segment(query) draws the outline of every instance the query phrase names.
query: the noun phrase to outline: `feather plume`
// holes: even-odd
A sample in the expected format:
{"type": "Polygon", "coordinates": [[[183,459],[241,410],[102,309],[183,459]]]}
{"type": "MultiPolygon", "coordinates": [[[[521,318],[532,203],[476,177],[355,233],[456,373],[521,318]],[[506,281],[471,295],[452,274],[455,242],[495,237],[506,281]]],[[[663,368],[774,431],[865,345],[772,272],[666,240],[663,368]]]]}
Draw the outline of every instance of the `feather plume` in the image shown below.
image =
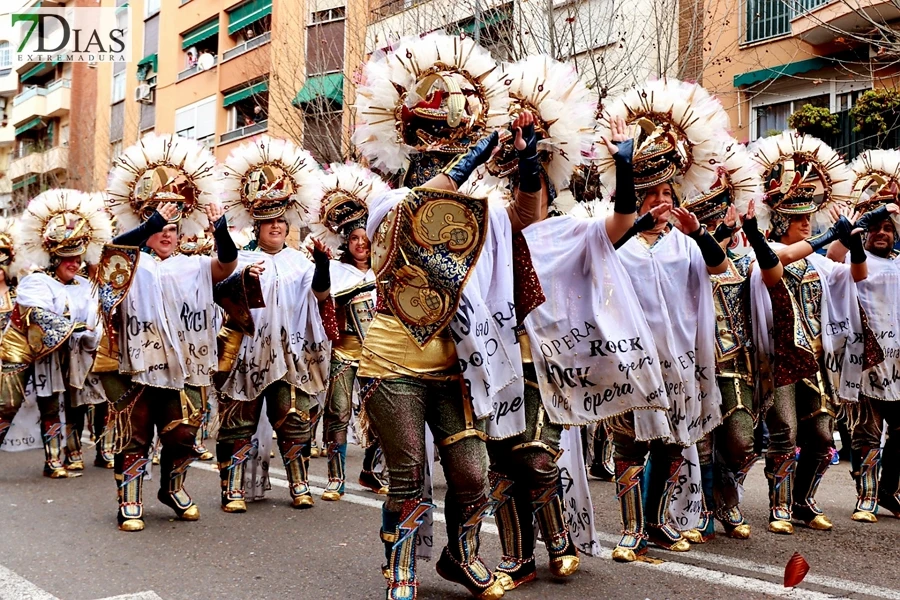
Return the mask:
{"type": "Polygon", "coordinates": [[[401,139],[400,109],[403,94],[414,91],[417,83],[429,69],[438,67],[441,72],[455,76],[462,89],[475,89],[478,99],[468,107],[482,113],[486,130],[504,126],[508,120],[509,95],[501,80],[497,64],[486,49],[478,45],[470,38],[435,32],[422,37],[414,36],[401,40],[395,49],[387,53],[375,55],[365,64],[354,107],[357,117],[357,127],[352,140],[374,167],[386,172],[395,172],[404,168],[415,149],[401,139]]]}
{"type": "Polygon", "coordinates": [[[689,185],[696,189],[708,189],[716,180],[716,171],[713,163],[719,147],[719,136],[730,129],[729,117],[718,101],[698,84],[665,78],[647,82],[639,87],[632,88],[608,103],[600,117],[596,134],[598,138],[594,145],[595,159],[599,164],[601,181],[604,187],[611,190],[615,188],[615,163],[606,146],[599,140],[600,136],[611,139],[611,123],[614,118],[622,117],[628,125],[635,125],[638,119],[645,117],[659,125],[665,123],[671,125],[680,142],[685,144],[689,157],[689,166],[678,178],[680,185],[689,185]]]}
{"type": "Polygon", "coordinates": [[[475,198],[487,198],[489,206],[496,206],[505,207],[509,205],[512,199],[508,180],[505,178],[499,178],[490,174],[484,166],[477,169],[463,184],[457,192],[475,198]]]}
{"type": "Polygon", "coordinates": [[[572,65],[559,62],[546,55],[531,56],[512,64],[505,65],[501,77],[508,90],[514,106],[518,104],[535,112],[547,135],[539,143],[539,148],[549,152],[550,160],[545,165],[548,176],[558,191],[567,186],[575,167],[584,164],[591,152],[594,134],[597,99],[579,78],[578,74],[572,65]]]}

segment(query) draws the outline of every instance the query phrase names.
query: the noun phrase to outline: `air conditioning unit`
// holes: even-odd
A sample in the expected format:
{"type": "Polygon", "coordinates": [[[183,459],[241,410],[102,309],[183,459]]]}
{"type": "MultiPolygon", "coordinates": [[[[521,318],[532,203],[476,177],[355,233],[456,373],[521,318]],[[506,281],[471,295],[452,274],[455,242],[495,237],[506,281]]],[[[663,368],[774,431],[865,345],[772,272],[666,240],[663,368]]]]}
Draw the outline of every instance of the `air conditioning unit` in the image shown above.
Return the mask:
{"type": "Polygon", "coordinates": [[[141,83],[135,89],[134,100],[144,104],[153,104],[153,88],[145,83],[141,83]]]}

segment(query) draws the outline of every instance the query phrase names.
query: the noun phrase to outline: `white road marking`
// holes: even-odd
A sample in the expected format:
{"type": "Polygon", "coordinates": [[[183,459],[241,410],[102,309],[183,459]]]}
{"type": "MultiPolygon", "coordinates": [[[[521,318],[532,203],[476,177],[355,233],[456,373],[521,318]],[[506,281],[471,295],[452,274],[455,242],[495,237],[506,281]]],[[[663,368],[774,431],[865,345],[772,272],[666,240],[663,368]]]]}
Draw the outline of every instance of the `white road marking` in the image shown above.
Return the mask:
{"type": "MultiPolygon", "coordinates": [[[[769,580],[732,574],[689,564],[668,560],[658,564],[640,562],[632,563],[640,568],[648,568],[713,584],[745,590],[749,589],[774,596],[808,600],[825,600],[844,597],[802,588],[789,589],[769,580]]],[[[803,582],[844,592],[894,600],[900,600],[900,590],[882,587],[844,579],[818,575],[808,575],[803,582]]],[[[782,579],[784,568],[707,552],[696,548],[684,558],[712,564],[725,566],[753,573],[759,573],[782,579]]],[[[383,500],[376,496],[368,497],[346,492],[341,501],[381,509],[383,500]]],[[[614,545],[619,541],[619,536],[598,532],[599,539],[614,545]]],[[[482,531],[498,536],[497,526],[489,521],[482,524],[482,531]]],[[[196,462],[192,466],[206,471],[218,473],[217,466],[196,462]]],[[[273,486],[286,489],[288,485],[285,479],[270,477],[273,486]]],[[[600,558],[611,560],[612,547],[602,545],[600,558]]],[[[444,513],[436,510],[433,515],[434,521],[445,523],[444,513]]],[[[310,482],[327,484],[327,478],[310,475],[310,482]]],[[[324,491],[323,487],[310,485],[311,491],[317,495],[324,491]]],[[[346,487],[355,491],[366,490],[361,486],[347,483],[346,487]]],[[[284,470],[270,468],[270,474],[284,475],[284,470]]]]}
{"type": "Polygon", "coordinates": [[[133,594],[127,594],[104,598],[99,600],[162,600],[162,598],[153,591],[146,591],[133,594]]]}
{"type": "Polygon", "coordinates": [[[15,573],[0,565],[0,600],[58,600],[56,597],[43,590],[15,573]]]}

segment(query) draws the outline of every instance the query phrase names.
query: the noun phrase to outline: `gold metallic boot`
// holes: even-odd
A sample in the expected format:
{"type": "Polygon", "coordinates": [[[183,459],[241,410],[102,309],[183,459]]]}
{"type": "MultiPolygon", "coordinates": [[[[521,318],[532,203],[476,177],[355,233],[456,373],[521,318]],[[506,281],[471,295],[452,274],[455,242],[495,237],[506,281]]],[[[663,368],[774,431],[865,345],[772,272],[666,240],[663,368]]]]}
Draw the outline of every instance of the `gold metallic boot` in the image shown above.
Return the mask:
{"type": "Polygon", "coordinates": [[[878,472],[881,452],[879,448],[874,449],[864,448],[861,452],[860,471],[855,475],[858,498],[855,511],[850,519],[859,522],[876,523],[877,519],[876,515],[878,507],[878,472]]]}
{"type": "Polygon", "coordinates": [[[827,456],[811,467],[803,459],[801,450],[801,457],[796,468],[794,491],[793,517],[802,521],[811,529],[822,531],[827,531],[833,529],[833,524],[818,506],[815,499],[815,495],[823,477],[831,462],[831,455],[827,456]]]}
{"type": "Polygon", "coordinates": [[[668,509],[671,499],[672,492],[677,482],[678,474],[684,458],[669,459],[667,464],[654,463],[651,457],[651,464],[647,495],[647,528],[648,538],[650,542],[664,549],[675,552],[688,552],[691,547],[690,542],[681,535],[668,521],[668,509]]]}
{"type": "Polygon", "coordinates": [[[499,500],[493,514],[499,533],[502,552],[501,560],[494,572],[497,579],[506,591],[510,591],[537,578],[534,553],[535,541],[533,522],[534,520],[530,495],[527,491],[515,491],[515,483],[509,488],[510,481],[495,472],[491,471],[492,488],[504,497],[499,500]]]}
{"type": "Polygon", "coordinates": [[[445,579],[463,585],[478,600],[495,600],[502,597],[505,592],[502,584],[487,567],[479,556],[480,541],[479,536],[482,519],[493,511],[494,503],[485,499],[469,506],[460,506],[454,502],[448,502],[445,510],[448,539],[448,544],[443,549],[436,566],[437,573],[445,579]]]}
{"type": "Polygon", "coordinates": [[[647,540],[643,508],[642,489],[644,464],[617,459],[614,461],[615,471],[616,490],[623,526],[622,537],[612,552],[612,559],[617,562],[633,562],[639,556],[647,553],[647,540]]]}
{"type": "Polygon", "coordinates": [[[550,572],[557,577],[569,577],[577,571],[580,563],[577,550],[571,539],[563,511],[561,497],[561,490],[559,486],[545,491],[533,504],[540,531],[550,558],[550,572]]]}
{"type": "Polygon", "coordinates": [[[117,513],[118,528],[122,531],[131,532],[144,530],[142,499],[142,487],[145,470],[149,465],[149,460],[139,453],[122,453],[115,456],[115,476],[119,506],[117,513]]]}
{"type": "Polygon", "coordinates": [[[253,448],[251,441],[246,439],[233,442],[217,442],[218,465],[220,476],[221,490],[221,505],[224,512],[231,513],[242,513],[247,511],[247,505],[245,499],[244,482],[245,464],[252,452],[253,448]]]}
{"type": "Polygon", "coordinates": [[[161,455],[160,486],[157,497],[159,501],[174,510],[178,519],[185,521],[197,521],[200,517],[199,509],[184,488],[186,473],[191,463],[196,460],[196,456],[191,456],[174,459],[168,458],[165,446],[161,455]]]}
{"type": "MultiPolygon", "coordinates": [[[[731,507],[724,506],[725,499],[719,499],[715,511],[716,517],[723,526],[728,536],[734,539],[749,539],[751,532],[751,527],[744,517],[740,508],[737,504],[731,507]]],[[[734,475],[734,497],[733,502],[737,502],[738,490],[742,486],[750,470],[755,463],[758,457],[756,455],[752,455],[741,468],[736,471],[734,475]]]]}
{"type": "Polygon", "coordinates": [[[292,507],[300,509],[309,509],[315,504],[308,485],[308,478],[307,463],[302,451],[304,446],[303,442],[278,439],[288,479],[290,495],[292,499],[292,507]]]}
{"type": "Polygon", "coordinates": [[[339,501],[345,492],[345,478],[346,444],[341,444],[334,442],[329,442],[327,447],[328,457],[328,482],[321,498],[326,501],[339,501]]]}
{"type": "Polygon", "coordinates": [[[66,469],[62,459],[63,427],[61,423],[57,422],[46,422],[42,420],[42,433],[44,440],[45,463],[43,472],[44,476],[55,479],[80,477],[82,474],[78,472],[72,472],[66,469]]]}
{"type": "Polygon", "coordinates": [[[75,427],[75,425],[67,423],[65,428],[66,430],[66,468],[71,471],[83,471],[85,467],[84,459],[82,449],[81,439],[80,439],[82,431],[75,427]]]}
{"type": "Polygon", "coordinates": [[[765,472],[769,485],[770,510],[768,530],[772,533],[790,535],[793,531],[791,507],[796,459],[794,454],[767,454],[765,472]]]}

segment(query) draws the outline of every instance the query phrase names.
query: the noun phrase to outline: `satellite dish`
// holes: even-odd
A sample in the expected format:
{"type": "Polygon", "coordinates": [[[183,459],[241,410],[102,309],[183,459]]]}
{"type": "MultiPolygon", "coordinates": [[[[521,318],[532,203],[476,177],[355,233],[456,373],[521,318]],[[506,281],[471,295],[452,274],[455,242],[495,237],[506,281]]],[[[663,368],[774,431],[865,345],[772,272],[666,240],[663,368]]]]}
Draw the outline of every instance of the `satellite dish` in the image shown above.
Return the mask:
{"type": "Polygon", "coordinates": [[[209,69],[213,67],[215,63],[215,60],[212,54],[206,53],[202,53],[199,57],[197,62],[199,71],[204,71],[209,69]]]}

